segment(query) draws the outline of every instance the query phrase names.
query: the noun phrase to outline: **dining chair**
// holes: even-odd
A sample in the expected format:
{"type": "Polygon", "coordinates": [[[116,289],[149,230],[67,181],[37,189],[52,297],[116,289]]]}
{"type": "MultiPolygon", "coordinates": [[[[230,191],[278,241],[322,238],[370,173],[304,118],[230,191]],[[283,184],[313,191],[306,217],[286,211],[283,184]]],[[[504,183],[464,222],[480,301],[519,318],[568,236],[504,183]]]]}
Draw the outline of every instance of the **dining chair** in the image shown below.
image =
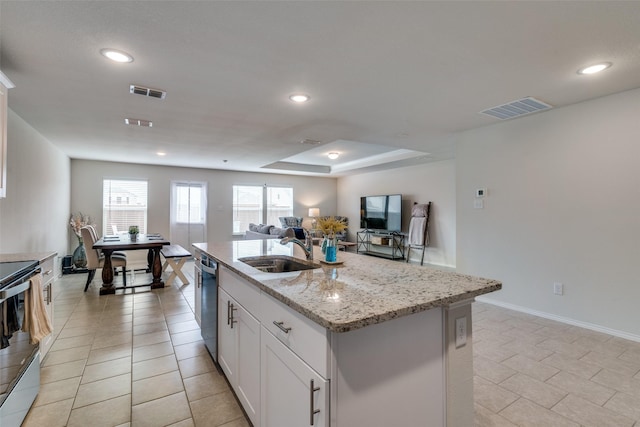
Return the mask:
{"type": "MultiPolygon", "coordinates": [[[[81,230],[87,256],[87,263],[88,275],[86,284],[84,290],[86,292],[95,275],[96,270],[99,268],[103,268],[105,256],[98,249],[94,249],[93,246],[98,240],[96,230],[91,226],[84,226],[81,230]]],[[[122,266],[123,282],[124,286],[126,286],[126,255],[122,253],[113,252],[111,256],[112,266],[115,269],[122,266]]]]}

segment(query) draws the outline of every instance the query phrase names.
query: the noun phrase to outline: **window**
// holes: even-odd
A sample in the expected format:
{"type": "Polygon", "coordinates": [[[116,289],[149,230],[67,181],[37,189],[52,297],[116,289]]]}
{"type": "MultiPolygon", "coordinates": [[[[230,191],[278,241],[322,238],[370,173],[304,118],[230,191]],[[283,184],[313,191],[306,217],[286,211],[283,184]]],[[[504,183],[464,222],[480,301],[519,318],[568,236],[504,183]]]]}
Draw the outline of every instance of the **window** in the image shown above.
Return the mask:
{"type": "Polygon", "coordinates": [[[130,225],[138,225],[141,234],[147,233],[147,190],[148,184],[146,180],[131,180],[103,179],[103,235],[112,234],[120,232],[127,232],[130,225]]]}
{"type": "Polygon", "coordinates": [[[175,218],[175,222],[185,224],[204,224],[206,213],[206,184],[202,183],[187,183],[177,182],[173,183],[175,218]]]}
{"type": "Polygon", "coordinates": [[[279,225],[279,216],[293,216],[293,189],[289,187],[244,186],[238,185],[233,185],[233,234],[241,234],[247,230],[250,223],[279,225]]]}

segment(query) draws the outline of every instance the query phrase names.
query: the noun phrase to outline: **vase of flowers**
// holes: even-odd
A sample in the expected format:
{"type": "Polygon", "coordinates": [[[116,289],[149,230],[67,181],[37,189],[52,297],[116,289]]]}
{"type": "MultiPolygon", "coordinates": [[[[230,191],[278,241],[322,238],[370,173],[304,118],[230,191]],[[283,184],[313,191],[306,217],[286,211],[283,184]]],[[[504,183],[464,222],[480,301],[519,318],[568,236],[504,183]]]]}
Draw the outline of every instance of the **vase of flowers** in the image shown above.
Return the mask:
{"type": "Polygon", "coordinates": [[[336,234],[345,230],[347,226],[343,219],[339,220],[332,216],[330,217],[318,218],[318,229],[323,233],[324,237],[322,245],[322,250],[325,255],[325,261],[330,263],[337,262],[337,239],[336,234]]]}
{"type": "Polygon", "coordinates": [[[78,239],[78,247],[74,251],[72,255],[72,264],[77,268],[86,268],[87,262],[86,251],[83,242],[81,231],[82,228],[88,225],[92,225],[92,221],[90,216],[78,212],[71,215],[69,223],[71,228],[78,239]]]}

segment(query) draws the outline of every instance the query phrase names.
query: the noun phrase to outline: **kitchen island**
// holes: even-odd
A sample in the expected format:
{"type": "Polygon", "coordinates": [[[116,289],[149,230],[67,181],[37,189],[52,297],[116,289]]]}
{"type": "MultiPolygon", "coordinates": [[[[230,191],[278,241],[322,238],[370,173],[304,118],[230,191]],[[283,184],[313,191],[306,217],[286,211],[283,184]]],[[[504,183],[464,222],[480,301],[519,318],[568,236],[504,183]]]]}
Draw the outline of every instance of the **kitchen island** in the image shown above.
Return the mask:
{"type": "Polygon", "coordinates": [[[218,263],[218,361],[254,426],[313,425],[340,427],[345,426],[464,426],[473,425],[473,382],[471,335],[471,305],[473,297],[501,289],[501,282],[343,252],[339,254],[339,265],[320,264],[321,252],[317,247],[314,254],[318,268],[285,273],[266,273],[244,263],[238,258],[271,255],[279,255],[305,259],[301,249],[291,243],[282,247],[277,240],[260,240],[194,244],[197,251],[206,254],[218,263]]]}

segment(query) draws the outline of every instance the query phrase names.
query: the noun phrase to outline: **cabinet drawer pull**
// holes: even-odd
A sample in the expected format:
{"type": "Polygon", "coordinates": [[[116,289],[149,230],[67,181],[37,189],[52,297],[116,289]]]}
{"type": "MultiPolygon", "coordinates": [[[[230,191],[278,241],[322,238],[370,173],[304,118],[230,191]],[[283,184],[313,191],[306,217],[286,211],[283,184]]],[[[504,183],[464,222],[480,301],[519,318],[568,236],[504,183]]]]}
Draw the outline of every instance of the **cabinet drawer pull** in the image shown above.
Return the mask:
{"type": "Polygon", "coordinates": [[[320,410],[318,409],[314,409],[314,394],[315,392],[320,390],[320,387],[315,387],[314,385],[314,381],[312,378],[310,381],[310,425],[313,426],[314,424],[314,415],[320,412],[320,410]]]}
{"type": "Polygon", "coordinates": [[[43,274],[46,276],[50,275],[52,272],[52,270],[48,270],[43,274]]]}
{"type": "Polygon", "coordinates": [[[290,327],[284,327],[284,322],[279,322],[273,321],[273,324],[279,328],[283,332],[288,334],[289,332],[292,328],[290,327]]]}

